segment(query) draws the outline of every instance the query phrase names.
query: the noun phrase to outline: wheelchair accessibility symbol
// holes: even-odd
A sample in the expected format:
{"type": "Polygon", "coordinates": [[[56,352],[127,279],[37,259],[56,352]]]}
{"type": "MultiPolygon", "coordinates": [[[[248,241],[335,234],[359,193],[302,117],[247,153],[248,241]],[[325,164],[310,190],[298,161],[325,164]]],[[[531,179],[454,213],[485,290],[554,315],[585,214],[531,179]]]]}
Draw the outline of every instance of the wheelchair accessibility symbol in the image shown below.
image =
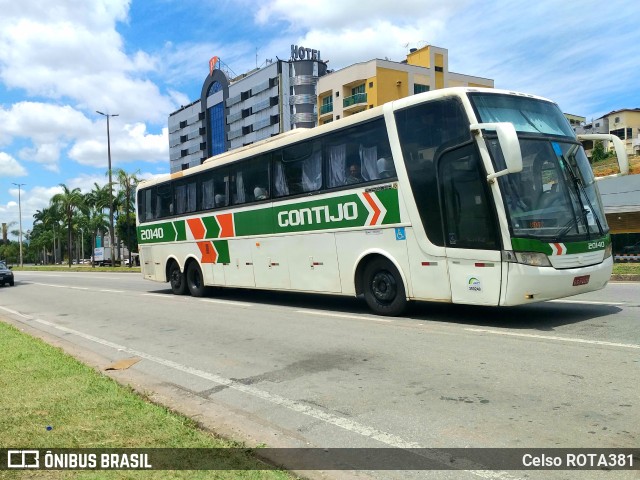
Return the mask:
{"type": "Polygon", "coordinates": [[[403,241],[401,240],[406,240],[405,227],[396,227],[395,230],[396,240],[403,241]]]}

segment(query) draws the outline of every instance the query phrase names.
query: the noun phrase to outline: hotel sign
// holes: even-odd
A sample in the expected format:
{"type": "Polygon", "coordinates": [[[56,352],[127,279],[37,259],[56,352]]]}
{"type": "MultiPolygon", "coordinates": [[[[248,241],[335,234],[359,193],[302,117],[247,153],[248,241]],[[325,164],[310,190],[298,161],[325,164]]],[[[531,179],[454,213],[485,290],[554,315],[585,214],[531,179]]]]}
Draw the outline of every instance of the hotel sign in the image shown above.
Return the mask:
{"type": "Polygon", "coordinates": [[[316,60],[321,61],[320,51],[318,50],[308,48],[301,46],[295,45],[291,45],[291,61],[300,60],[316,60]]]}

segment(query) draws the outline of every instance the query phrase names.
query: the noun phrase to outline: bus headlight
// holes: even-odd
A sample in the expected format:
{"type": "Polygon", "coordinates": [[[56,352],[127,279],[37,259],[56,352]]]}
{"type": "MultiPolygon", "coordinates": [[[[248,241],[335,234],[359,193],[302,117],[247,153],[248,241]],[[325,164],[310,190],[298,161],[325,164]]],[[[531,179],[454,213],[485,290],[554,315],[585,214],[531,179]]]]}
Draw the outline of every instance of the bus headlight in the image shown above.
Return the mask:
{"type": "Polygon", "coordinates": [[[537,252],[515,252],[518,263],[534,266],[541,267],[551,267],[551,264],[546,254],[537,252]]]}
{"type": "Polygon", "coordinates": [[[610,243],[605,247],[604,254],[604,259],[606,259],[612,256],[612,243],[610,243]]]}
{"type": "Polygon", "coordinates": [[[519,263],[527,265],[542,267],[551,267],[551,264],[546,254],[535,252],[524,252],[502,251],[501,254],[502,261],[510,263],[519,263]]]}

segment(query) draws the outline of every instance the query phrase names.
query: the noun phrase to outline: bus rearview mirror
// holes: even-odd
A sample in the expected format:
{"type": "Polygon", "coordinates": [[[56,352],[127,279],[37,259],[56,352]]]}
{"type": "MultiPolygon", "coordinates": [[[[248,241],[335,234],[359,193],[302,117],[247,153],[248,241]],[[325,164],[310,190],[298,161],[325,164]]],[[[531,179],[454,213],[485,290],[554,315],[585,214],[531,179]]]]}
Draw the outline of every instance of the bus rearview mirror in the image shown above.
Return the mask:
{"type": "Polygon", "coordinates": [[[506,169],[487,175],[487,181],[510,173],[517,173],[522,171],[523,167],[521,149],[515,128],[511,122],[496,122],[494,123],[485,123],[471,124],[470,128],[472,132],[479,132],[482,130],[492,130],[496,131],[503,156],[506,165],[506,169]]]}

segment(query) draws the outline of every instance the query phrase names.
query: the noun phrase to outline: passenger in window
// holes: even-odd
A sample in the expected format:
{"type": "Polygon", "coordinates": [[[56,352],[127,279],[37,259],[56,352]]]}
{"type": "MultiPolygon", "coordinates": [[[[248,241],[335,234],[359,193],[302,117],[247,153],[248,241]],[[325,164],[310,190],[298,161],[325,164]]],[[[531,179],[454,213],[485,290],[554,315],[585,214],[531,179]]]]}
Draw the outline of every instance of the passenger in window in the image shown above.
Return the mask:
{"type": "Polygon", "coordinates": [[[226,204],[224,195],[220,194],[216,194],[214,198],[215,200],[215,207],[219,207],[227,205],[226,204]]]}
{"type": "Polygon", "coordinates": [[[350,184],[354,184],[363,182],[363,177],[362,179],[360,167],[358,164],[351,164],[349,168],[349,174],[345,180],[345,184],[349,185],[350,184]]]}
{"type": "Polygon", "coordinates": [[[389,158],[382,157],[377,160],[377,165],[379,176],[379,178],[384,178],[395,177],[396,175],[395,169],[392,160],[389,158]]]}
{"type": "Polygon", "coordinates": [[[269,196],[268,191],[264,188],[257,186],[254,189],[254,196],[255,200],[264,200],[269,198],[269,196]]]}

